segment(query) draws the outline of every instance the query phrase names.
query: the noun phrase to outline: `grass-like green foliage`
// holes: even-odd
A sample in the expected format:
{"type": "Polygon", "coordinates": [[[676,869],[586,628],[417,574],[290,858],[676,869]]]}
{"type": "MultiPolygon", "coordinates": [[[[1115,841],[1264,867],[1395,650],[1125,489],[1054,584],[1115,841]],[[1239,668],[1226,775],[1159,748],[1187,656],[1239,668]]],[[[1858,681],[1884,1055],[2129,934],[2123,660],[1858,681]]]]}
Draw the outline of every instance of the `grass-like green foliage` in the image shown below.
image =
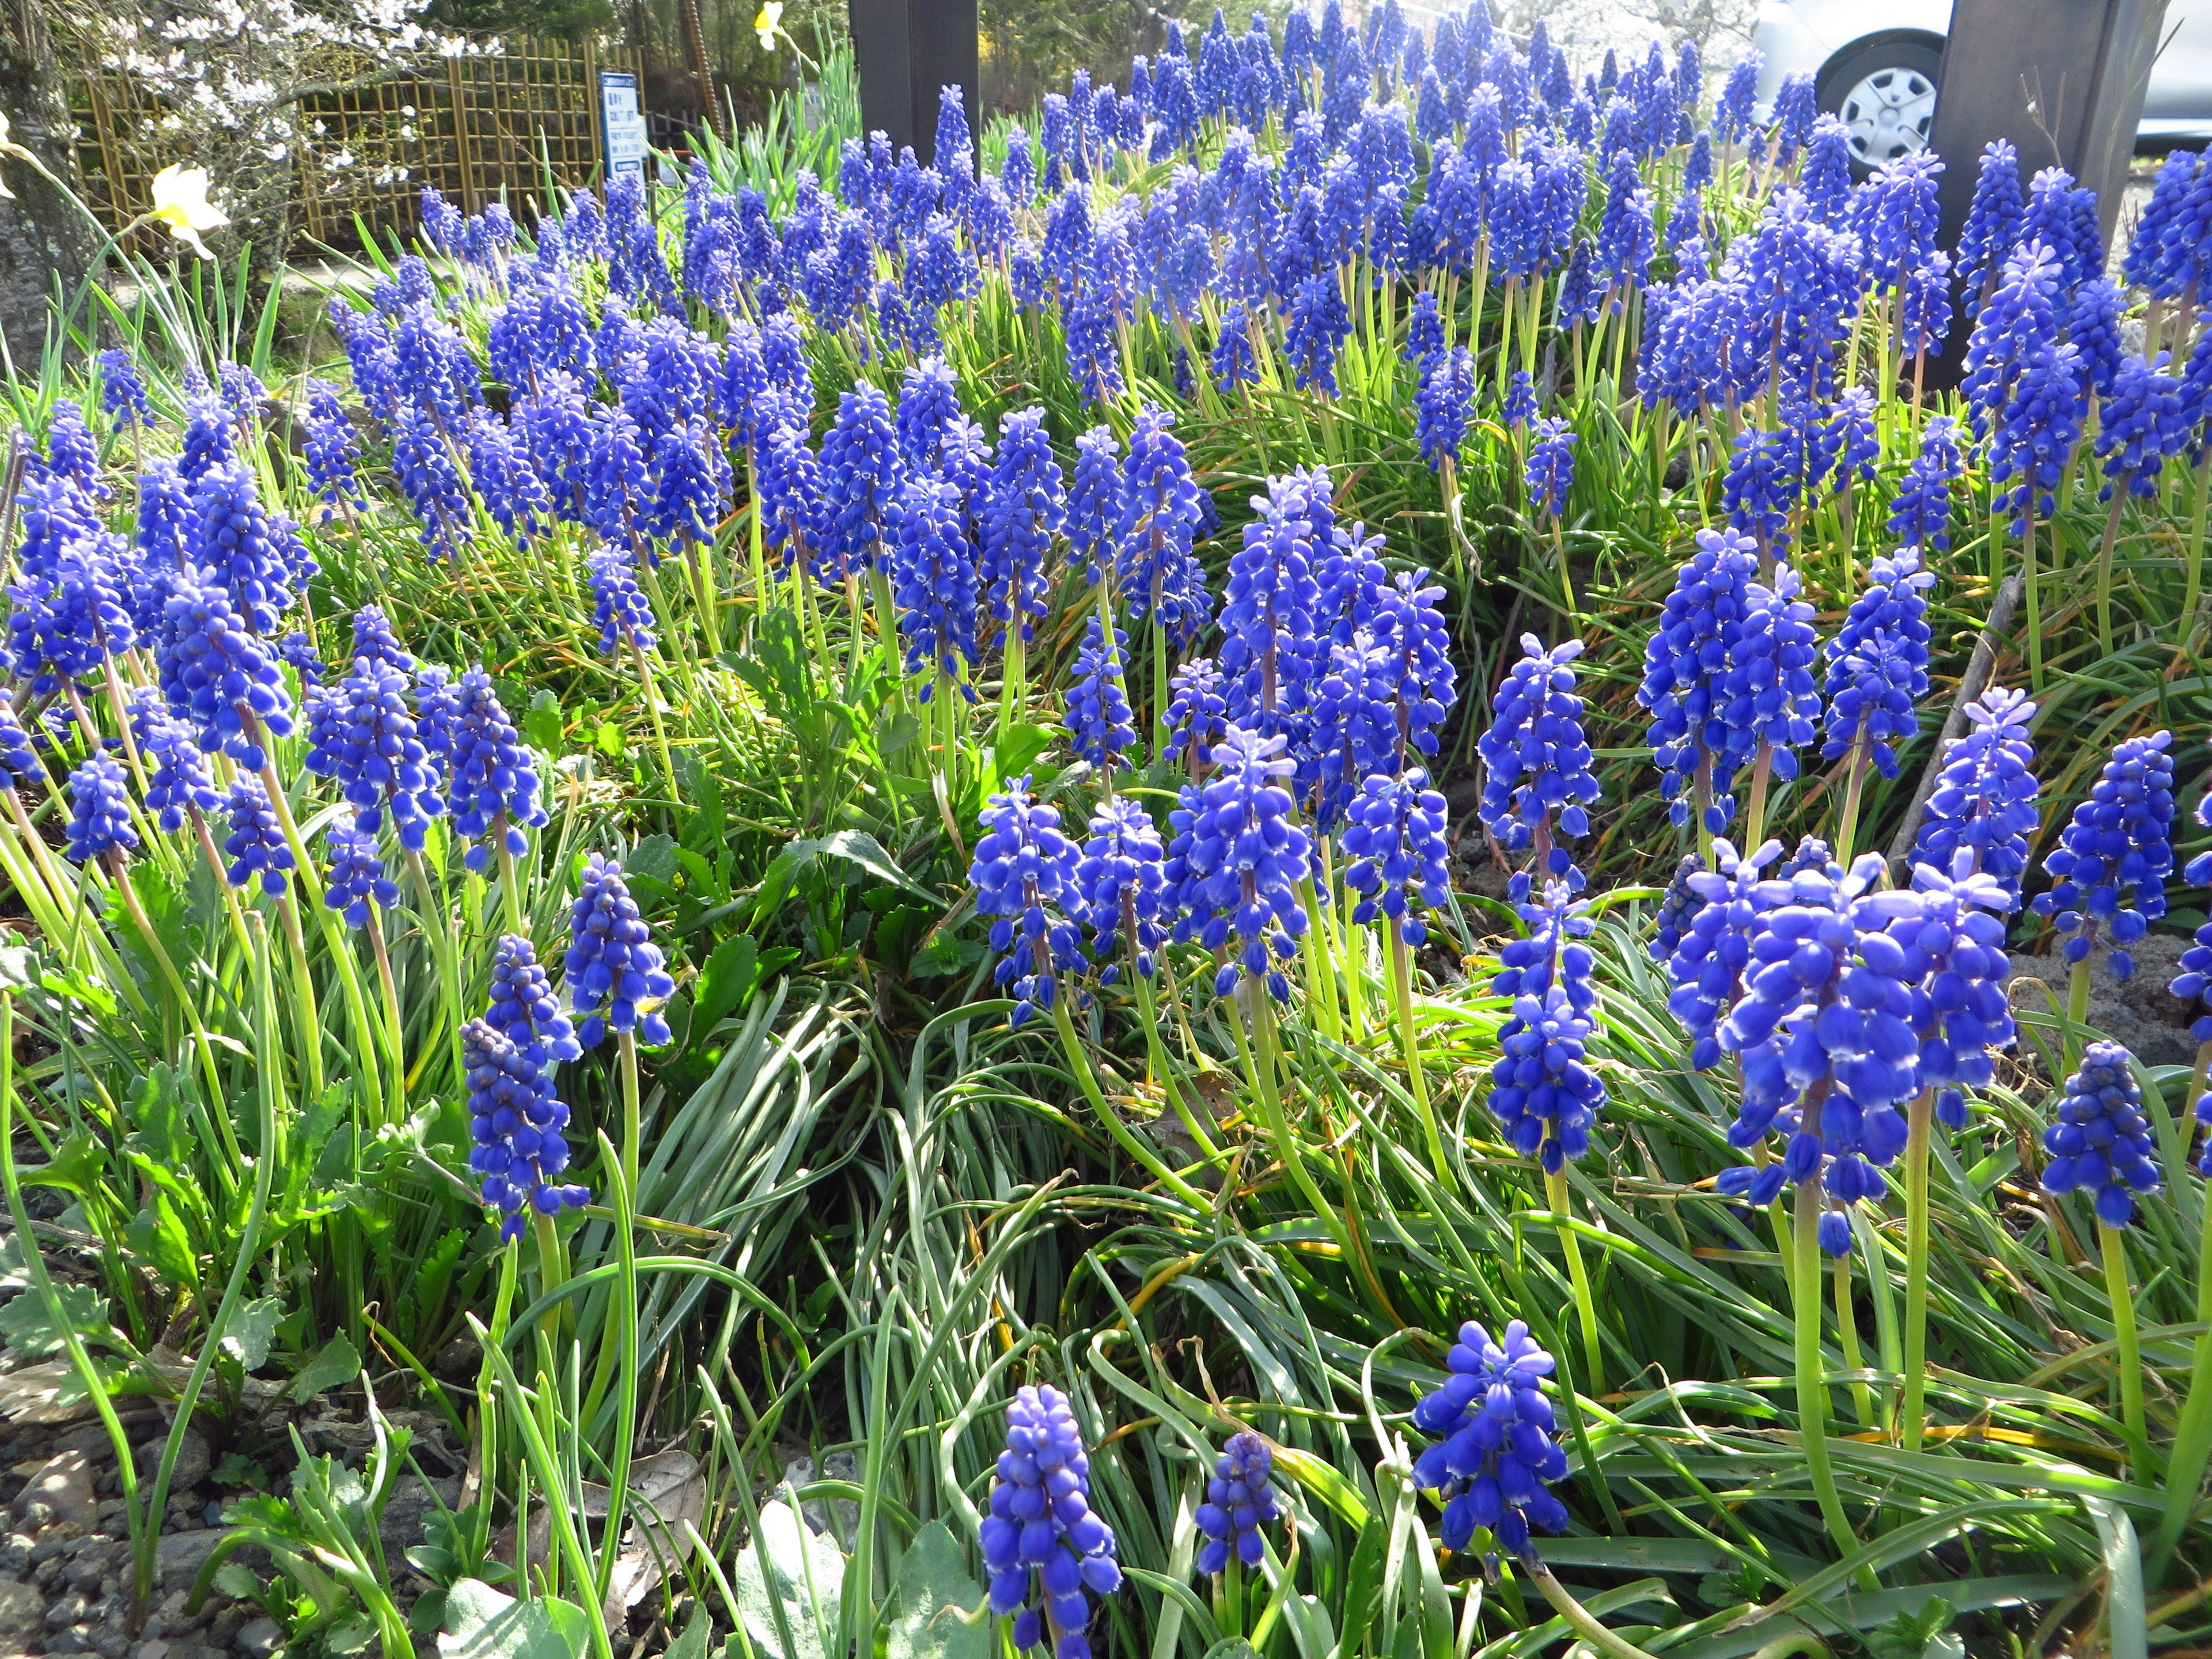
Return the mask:
{"type": "MultiPolygon", "coordinates": [[[[1439,573],[1465,690],[1437,769],[1457,780],[1488,717],[1488,695],[1523,629],[1589,645],[1582,665],[1605,797],[1583,862],[1593,874],[1603,1151],[1551,1189],[1486,1111],[1503,1000],[1485,994],[1495,948],[1513,925],[1495,900],[1460,891],[1419,962],[1410,1008],[1438,1170],[1414,1083],[1391,1026],[1389,956],[1334,921],[1335,989],[1325,1015],[1302,985],[1281,1018],[1279,1100],[1255,1098],[1237,1006],[1206,996],[1203,953],[1183,957],[1155,1021],[1124,981],[1073,1011],[1072,1051],[1046,1024],[1011,1033],[966,889],[977,813],[994,790],[1030,773],[1073,819],[1105,781],[1066,763],[1054,724],[1087,602],[1068,579],[1000,719],[992,666],[975,708],[916,705],[866,609],[753,581],[743,494],[711,550],[721,651],[708,645],[680,560],[662,567],[652,673],[599,654],[581,536],[568,526],[520,548],[474,503],[465,555],[440,565],[382,477],[366,513],[326,515],[310,499],[294,441],[301,382],[271,376],[275,398],[242,451],[270,501],[302,521],[320,572],[301,616],[326,660],[357,605],[380,605],[407,648],[454,670],[480,660],[544,765],[551,822],[486,877],[465,872],[445,825],[382,920],[384,960],[309,906],[228,891],[188,831],[146,844],[120,869],[69,866],[58,783],[88,738],[70,727],[1,836],[16,940],[0,956],[0,1138],[8,1185],[61,1194],[103,1255],[96,1292],[49,1281],[41,1268],[0,1317],[13,1352],[109,1393],[182,1396],[224,1445],[264,1449],[248,1372],[339,1390],[380,1437],[358,1469],[299,1454],[301,1474],[233,1510],[240,1540],[266,1548],[273,1574],[211,1564],[210,1582],[251,1586],[306,1652],[408,1638],[374,1522],[410,1456],[393,1402],[437,1413],[480,1475],[410,1559],[434,1589],[412,1628],[473,1628],[490,1606],[477,1580],[524,1593],[499,1529],[556,1491],[528,1590],[547,1643],[604,1655],[605,1592],[645,1448],[698,1458],[704,1489],[668,1524],[681,1561],[653,1596],[715,1624],[681,1638],[686,1654],[981,1656],[1000,1628],[940,1611],[977,1605],[975,1527],[1008,1398],[1048,1380],[1071,1395],[1128,1580],[1091,1629],[1099,1652],[1202,1659],[1229,1630],[1272,1659],[1455,1659],[1553,1650],[1571,1633],[1522,1567],[1439,1555],[1412,1481],[1411,1404],[1463,1321],[1525,1319],[1558,1358],[1571,1535],[1541,1542],[1585,1615],[1651,1653],[2040,1653],[2056,1638],[2119,1655],[2197,1641],[2212,1568],[2193,1471],[2170,1491],[2169,1462],[2202,1334],[2198,1261],[2206,1221],[2181,1078],[2143,1077],[2169,1183],[2125,1242],[2148,1413],[2144,1446],[2123,1425],[2109,1286],[2081,1201],[2038,1192],[2057,1011],[2021,996],[2021,1058],[1933,1150],[1929,1204],[1929,1427],[1916,1449],[1900,1421],[1907,1240],[1899,1215],[1863,1209],[1816,1328],[1819,1400],[1844,1537],[1823,1520],[1808,1472],[1788,1277],[1770,1219],[1720,1195],[1733,1075],[1694,1072],[1644,943],[1655,891],[1685,842],[1665,818],[1632,701],[1643,641],[1691,532],[1716,520],[1725,430],[1662,433],[1622,391],[1613,331],[1586,340],[1547,329],[1536,359],[1579,434],[1578,468],[1559,542],[1522,510],[1520,440],[1495,420],[1498,293],[1458,295],[1457,336],[1484,346],[1486,413],[1470,430],[1450,495],[1413,440],[1405,295],[1363,284],[1335,399],[1201,385],[1178,428],[1227,527],[1200,551],[1218,583],[1245,499],[1267,476],[1326,461],[1340,517],[1388,537],[1388,556],[1439,573]],[[617,853],[680,986],[636,1073],[611,1048],[562,1068],[578,1177],[595,1205],[507,1248],[473,1200],[457,1028],[483,1008],[495,939],[525,930],[554,963],[587,852],[617,853]],[[1221,1437],[1250,1426],[1270,1438],[1293,1525],[1277,1531],[1241,1606],[1194,1577],[1195,1516],[1221,1437]],[[793,1444],[854,1457],[856,1478],[771,1491],[793,1444]],[[801,1549],[787,1513],[763,1505],[827,1502],[841,1529],[801,1549]],[[1165,1107],[1171,1087],[1201,1118],[1210,1156],[1165,1107]],[[483,1345],[458,1382],[437,1361],[459,1339],[483,1345]],[[617,1176],[634,1104],[639,1175],[617,1176]]],[[[2120,510],[2106,636],[2092,564],[2106,533],[2085,462],[2038,530],[2045,805],[2039,854],[2114,738],[2161,725],[2201,738],[2208,696],[2201,617],[2180,612],[2201,547],[2203,474],[2170,469],[2160,495],[2120,510]]],[[[996,280],[944,319],[946,356],[971,417],[1041,404],[1064,456],[1074,434],[1170,398],[1175,334],[1147,317],[1128,341],[1125,405],[1086,405],[1066,371],[1058,322],[1018,313],[996,280]]],[[[193,270],[137,307],[94,296],[149,380],[159,418],[104,442],[109,477],[175,444],[185,363],[265,370],[275,347],[273,301],[256,312],[243,271],[193,270]]],[[[1990,534],[1986,481],[1971,472],[1948,554],[1934,556],[1936,686],[1896,785],[1872,781],[1862,845],[1886,844],[1920,778],[1953,689],[2018,548],[1990,534]]],[[[1828,631],[1860,581],[1925,413],[1863,329],[1853,364],[1882,391],[1883,459],[1847,524],[1826,506],[1800,528],[1803,575],[1828,631]]],[[[895,390],[903,361],[854,334],[811,343],[821,406],[865,374],[895,390]]],[[[343,810],[284,740],[275,775],[309,846],[343,810]]],[[[1814,774],[1769,803],[1784,837],[1832,831],[1838,780],[1814,774]]],[[[713,161],[724,183],[788,184],[794,155],[751,138],[713,161]]],[[[9,386],[33,432],[76,382],[60,356],[9,386]]],[[[1164,812],[1180,770],[1142,744],[1120,787],[1164,812]]],[[[178,1437],[131,1489],[143,1565],[178,1437]]],[[[1997,678],[2026,678],[2024,620],[1995,641],[1997,678]]],[[[444,272],[479,348],[489,298],[444,272]]],[[[115,729],[104,683],[82,689],[98,730],[115,729]]],[[[1130,676],[1149,734],[1150,644],[1130,676]]],[[[1717,191],[1714,210],[1740,228],[1749,204],[1717,191]]]]}

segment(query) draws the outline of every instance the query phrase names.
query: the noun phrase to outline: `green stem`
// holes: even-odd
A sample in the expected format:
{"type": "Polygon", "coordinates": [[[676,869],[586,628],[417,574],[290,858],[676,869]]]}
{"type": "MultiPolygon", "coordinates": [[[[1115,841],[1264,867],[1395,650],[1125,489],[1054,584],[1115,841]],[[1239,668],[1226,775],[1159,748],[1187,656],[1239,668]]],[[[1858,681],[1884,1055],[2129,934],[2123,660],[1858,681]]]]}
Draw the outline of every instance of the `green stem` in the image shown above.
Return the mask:
{"type": "Polygon", "coordinates": [[[1220,1634],[1224,1642],[1240,1639],[1243,1633],[1244,1595],[1241,1559],[1232,1547],[1221,1577],[1218,1620],[1220,1634]]]}
{"type": "Polygon", "coordinates": [[[1393,988],[1401,1052],[1407,1068],[1408,1085],[1422,1127],[1431,1164],[1439,1182],[1449,1182],[1451,1177],[1439,1127],[1428,1094],[1413,1010],[1410,952],[1398,936],[1395,924],[1386,918],[1383,924],[1389,939],[1393,988]]]}
{"type": "Polygon", "coordinates": [[[2062,1034],[2065,1069],[2069,1074],[2080,1066],[2090,988],[2091,958],[2094,954],[2094,940],[2091,951],[2073,965],[2069,976],[2062,1034]]]}
{"type": "Polygon", "coordinates": [[[1299,882],[1298,891],[1309,924],[1300,946],[1308,977],[1311,1010],[1323,1035],[1335,1042],[1342,1039],[1342,1022],[1337,997],[1334,963],[1328,945],[1328,933],[1315,881],[1310,873],[1299,882]]]}
{"type": "Polygon", "coordinates": [[[620,1166],[623,1185],[634,1205],[638,1189],[641,1127],[641,1088],[638,1053],[635,1032],[634,1029],[620,1031],[617,1041],[618,1068],[620,1073],[623,1115],[623,1136],[620,1166]]]}
{"type": "MultiPolygon", "coordinates": [[[[1856,1372],[1864,1370],[1863,1354],[1856,1322],[1856,1314],[1851,1288],[1851,1255],[1848,1249],[1835,1258],[1833,1273],[1835,1303],[1840,1346],[1845,1370],[1856,1372]]],[[[1862,1425],[1872,1425],[1875,1420],[1870,1388],[1864,1380],[1856,1380],[1848,1385],[1856,1418],[1862,1425]]]]}
{"type": "Polygon", "coordinates": [[[1934,1090],[1923,1090],[1910,1108],[1905,1176],[1907,1233],[1905,1305],[1903,1368],[1904,1385],[1899,1425],[1903,1446],[1909,1450],[1919,1450],[1925,1433],[1926,1353],[1929,1248],[1929,1162],[1934,1097],[1934,1090]]]}
{"type": "Polygon", "coordinates": [[[647,658],[634,635],[625,629],[624,636],[630,647],[640,679],[640,693],[647,710],[655,744],[671,798],[675,799],[678,786],[655,684],[647,658]]]}
{"type": "MultiPolygon", "coordinates": [[[[1265,985],[1254,981],[1249,984],[1252,1012],[1252,1040],[1247,1059],[1266,1129],[1293,1182],[1312,1210],[1342,1244],[1341,1231],[1337,1217],[1323,1196],[1307,1166],[1298,1143],[1287,1124],[1283,1109],[1277,1074],[1275,1036],[1272,1008],[1265,985]]],[[[1230,1012],[1232,1024],[1237,1018],[1233,1006],[1230,1012]]]]}
{"type": "MultiPolygon", "coordinates": [[[[12,1147],[15,1094],[13,999],[6,990],[0,990],[0,1172],[21,1261],[55,1330],[58,1332],[72,1367],[93,1403],[115,1451],[128,1531],[135,1561],[147,1522],[137,1502],[136,1463],[130,1438],[114,1407],[106,1382],[92,1359],[64,1308],[46,1265],[21,1188],[12,1147]]],[[[143,1599],[137,1604],[131,1631],[135,1635],[143,1619],[143,1599]]]]}
{"type": "Polygon", "coordinates": [[[2124,1425],[2134,1462],[2135,1478],[2139,1482],[2149,1478],[2150,1462],[2146,1431],[2144,1390],[2138,1331],[2124,1245],[2124,1229],[2112,1227],[2100,1218],[2098,1224],[2105,1276],[2115,1333],[2124,1425]]]}
{"type": "Polygon", "coordinates": [[[1206,1199],[1174,1171],[1131,1131],[1108,1102],[1075,1031],[1064,997],[1054,997],[1052,1012],[1065,1055],[1085,1097],[1114,1139],[1131,1158],[1182,1201],[1203,1212],[1211,1207],[1206,1199]]]}
{"type": "MultiPolygon", "coordinates": [[[[1817,1230],[1823,1198],[1823,1185],[1817,1177],[1797,1186],[1795,1199],[1794,1231],[1797,1264],[1795,1305],[1795,1358],[1800,1434],[1808,1474],[1822,1516],[1833,1541],[1846,1558],[1861,1548],[1844,1513],[1834,1475],[1826,1439],[1827,1397],[1820,1341],[1822,1310],[1817,1230]]],[[[1863,1568],[1858,1577],[1868,1589],[1879,1588],[1870,1570],[1863,1568]]]]}
{"type": "MultiPolygon", "coordinates": [[[[134,1546],[131,1626],[143,1626],[155,1572],[158,1534],[174,1468],[207,1377],[258,1255],[276,1169],[283,1161],[278,1139],[282,1078],[274,994],[265,930],[257,927],[255,975],[258,989],[257,1029],[258,1129],[252,1195],[225,1291],[202,1337],[199,1352],[180,1395],[134,1546]]],[[[220,1116],[224,1110],[219,1096],[210,1105],[220,1116]]]]}
{"type": "MultiPolygon", "coordinates": [[[[2212,1188],[2200,1194],[2199,1246],[2197,1279],[2197,1321],[2209,1328],[2196,1339],[2190,1382],[2168,1463],[2166,1479],[2166,1506],[2154,1547],[2148,1580],[2157,1583],[2191,1515],[2208,1458],[2212,1456],[2212,1188]]],[[[2185,1109],[2201,1098],[2212,1072],[2212,1040],[2200,1044],[2185,1105],[2185,1109]]]]}
{"type": "Polygon", "coordinates": [[[1618,1659],[1653,1659],[1648,1652],[1611,1631],[1579,1603],[1533,1553],[1519,1564],[1566,1623],[1594,1646],[1618,1659]]]}
{"type": "Polygon", "coordinates": [[[1869,739],[1863,726],[1851,744],[1847,761],[1847,779],[1837,839],[1835,857],[1838,864],[1848,871],[1856,848],[1856,836],[1863,786],[1870,757],[1869,739]]]}
{"type": "Polygon", "coordinates": [[[1172,1109],[1177,1113],[1203,1158],[1211,1163],[1221,1155],[1176,1080],[1161,1034],[1156,996],[1150,977],[1136,970],[1133,961],[1129,964],[1146,1035],[1148,1064],[1172,1109]]]}
{"type": "Polygon", "coordinates": [[[1547,1201],[1554,1214],[1561,1218],[1558,1231],[1574,1292],[1585,1347],[1589,1395],[1593,1397],[1603,1394],[1601,1344],[1591,1284],[1579,1247],[1578,1233],[1565,1220],[1572,1210],[1568,1181],[1564,1169],[1546,1175],[1547,1201]]]}

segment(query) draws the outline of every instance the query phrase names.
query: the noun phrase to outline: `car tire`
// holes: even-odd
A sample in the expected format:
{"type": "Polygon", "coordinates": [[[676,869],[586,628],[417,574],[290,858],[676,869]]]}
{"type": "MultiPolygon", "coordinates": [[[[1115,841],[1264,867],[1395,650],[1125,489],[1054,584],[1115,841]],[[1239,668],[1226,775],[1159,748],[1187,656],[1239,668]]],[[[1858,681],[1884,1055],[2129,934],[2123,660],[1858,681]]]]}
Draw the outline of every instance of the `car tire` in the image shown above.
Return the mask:
{"type": "Polygon", "coordinates": [[[1862,177],[1887,160],[1925,147],[1931,127],[1942,59],[1942,38],[1921,33],[1893,33],[1856,42],[1829,60],[1820,71],[1814,88],[1819,108],[1845,121],[1853,130],[1852,155],[1855,173],[1862,177]]]}

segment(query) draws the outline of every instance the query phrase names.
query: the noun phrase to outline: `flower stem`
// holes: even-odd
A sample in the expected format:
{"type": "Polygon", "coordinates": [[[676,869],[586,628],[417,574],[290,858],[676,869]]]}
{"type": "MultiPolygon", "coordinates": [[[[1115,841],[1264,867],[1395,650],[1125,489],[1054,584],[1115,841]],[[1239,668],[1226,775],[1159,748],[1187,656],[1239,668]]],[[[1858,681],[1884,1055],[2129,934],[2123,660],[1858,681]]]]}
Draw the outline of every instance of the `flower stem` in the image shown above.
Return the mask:
{"type": "Polygon", "coordinates": [[[623,1183],[634,1206],[638,1188],[641,1113],[638,1053],[635,1030],[624,1030],[617,1035],[617,1051],[621,1085],[623,1115],[623,1137],[620,1165],[623,1183]]]}
{"type": "MultiPolygon", "coordinates": [[[[1864,1358],[1856,1326],[1851,1285],[1851,1255],[1848,1249],[1835,1258],[1833,1271],[1835,1306],[1841,1350],[1845,1370],[1856,1372],[1864,1370],[1864,1358]]],[[[1848,1384],[1856,1416],[1862,1425],[1873,1425],[1875,1419],[1871,1391],[1866,1381],[1857,1380],[1848,1384]]]]}
{"type": "MultiPolygon", "coordinates": [[[[2212,1328],[2196,1339],[2190,1382],[2169,1458],[2166,1479],[2166,1506],[2154,1547],[2148,1577],[2155,1583],[2191,1516],[2208,1456],[2212,1456],[2212,1328]]],[[[2212,1327],[2212,1201],[2200,1205],[2197,1300],[2197,1322],[2212,1327]]],[[[2212,1040],[2201,1043],[2184,1104],[2191,1107],[2203,1095],[2212,1070],[2212,1040]]]]}
{"type": "Polygon", "coordinates": [[[1910,1109],[1905,1176],[1907,1237],[1903,1373],[1904,1383],[1899,1425],[1902,1443],[1907,1450],[1919,1450],[1924,1436],[1929,1232],[1929,1164],[1934,1090],[1922,1090],[1910,1109]]]}
{"type": "MultiPolygon", "coordinates": [[[[1819,1263],[1818,1218],[1822,1205],[1823,1185],[1818,1176],[1796,1187],[1793,1229],[1797,1261],[1795,1316],[1795,1356],[1801,1442],[1817,1503],[1832,1540],[1846,1558],[1861,1547],[1849,1524],[1836,1484],[1826,1438],[1827,1393],[1823,1379],[1820,1328],[1823,1304],[1819,1263]]],[[[1878,1587],[1870,1570],[1862,1569],[1860,1578],[1869,1590],[1878,1587]]]]}
{"type": "Polygon", "coordinates": [[[1055,996],[1052,1013],[1065,1054],[1087,1100],[1115,1139],[1130,1157],[1181,1200],[1204,1212],[1211,1207],[1206,1200],[1139,1140],[1109,1105],[1076,1034],[1064,998],[1055,996]]]}
{"type": "Polygon", "coordinates": [[[2124,1245],[2124,1229],[2111,1226],[2100,1218],[2098,1224],[2105,1275],[2117,1343],[2117,1362],[2124,1431],[2130,1448],[2136,1480],[2142,1481],[2148,1476],[2149,1461],[2145,1422],[2145,1402],[2138,1331],[2124,1245]]]}
{"type": "Polygon", "coordinates": [[[1398,935],[1395,925],[1385,918],[1384,926],[1389,939],[1394,998],[1397,1012],[1401,1047],[1407,1068],[1409,1090],[1421,1122],[1431,1167],[1439,1181],[1449,1182],[1450,1174],[1438,1124],[1427,1091],[1413,1012],[1410,953],[1398,935]]]}
{"type": "Polygon", "coordinates": [[[1580,1250],[1577,1233],[1565,1220],[1571,1212],[1571,1200],[1565,1168],[1547,1173],[1546,1182],[1548,1206],[1560,1219],[1558,1230],[1575,1296],[1586,1354],[1588,1392],[1594,1397],[1603,1393],[1601,1338],[1590,1280],[1580,1250]]]}

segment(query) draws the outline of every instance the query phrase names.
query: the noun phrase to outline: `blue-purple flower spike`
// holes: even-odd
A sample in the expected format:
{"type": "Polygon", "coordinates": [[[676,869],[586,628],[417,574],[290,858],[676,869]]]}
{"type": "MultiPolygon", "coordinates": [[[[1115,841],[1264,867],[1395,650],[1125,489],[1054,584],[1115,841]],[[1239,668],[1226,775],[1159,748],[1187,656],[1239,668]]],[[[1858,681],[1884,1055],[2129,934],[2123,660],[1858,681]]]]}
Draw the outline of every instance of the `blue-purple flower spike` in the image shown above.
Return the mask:
{"type": "Polygon", "coordinates": [[[1122,1583],[1113,1531],[1089,1508],[1089,1460],[1066,1396],[1049,1383],[1020,1388],[1008,1409],[1006,1438],[980,1534],[993,1613],[1012,1617],[1012,1642],[1018,1653],[1045,1644],[1053,1659],[1091,1659],[1092,1650],[1085,1633],[1091,1616],[1087,1594],[1113,1595],[1122,1583]]]}

